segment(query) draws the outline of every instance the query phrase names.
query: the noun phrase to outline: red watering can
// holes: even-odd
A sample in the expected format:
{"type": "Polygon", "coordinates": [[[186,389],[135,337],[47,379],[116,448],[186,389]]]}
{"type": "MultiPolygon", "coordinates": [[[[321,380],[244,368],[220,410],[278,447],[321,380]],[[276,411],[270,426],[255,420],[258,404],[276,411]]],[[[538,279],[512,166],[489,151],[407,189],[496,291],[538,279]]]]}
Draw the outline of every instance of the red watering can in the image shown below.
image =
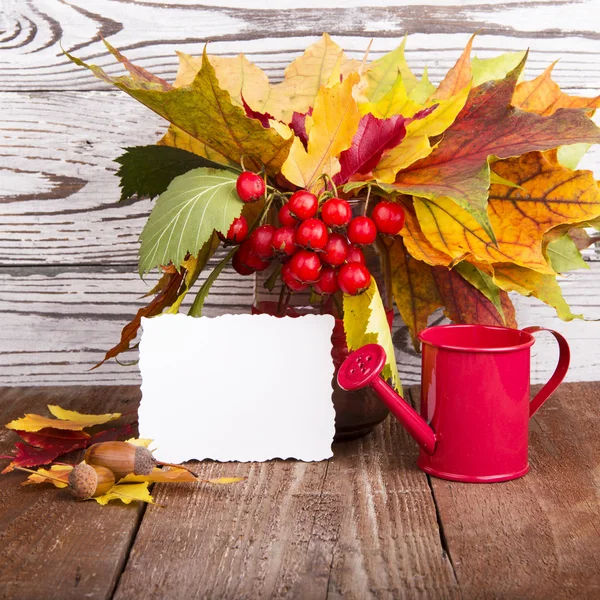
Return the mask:
{"type": "Polygon", "coordinates": [[[498,482],[518,478],[528,473],[528,420],[559,385],[568,371],[570,352],[566,340],[557,332],[539,327],[530,327],[523,330],[479,325],[448,325],[428,328],[419,335],[422,345],[422,378],[420,415],[379,376],[386,362],[385,350],[377,344],[369,344],[350,354],[338,371],[338,383],[343,389],[351,391],[370,385],[421,448],[417,465],[424,471],[439,478],[467,482],[498,482]],[[551,332],[558,342],[560,354],[558,364],[551,378],[530,403],[530,349],[535,340],[532,334],[542,330],[551,332]]]}

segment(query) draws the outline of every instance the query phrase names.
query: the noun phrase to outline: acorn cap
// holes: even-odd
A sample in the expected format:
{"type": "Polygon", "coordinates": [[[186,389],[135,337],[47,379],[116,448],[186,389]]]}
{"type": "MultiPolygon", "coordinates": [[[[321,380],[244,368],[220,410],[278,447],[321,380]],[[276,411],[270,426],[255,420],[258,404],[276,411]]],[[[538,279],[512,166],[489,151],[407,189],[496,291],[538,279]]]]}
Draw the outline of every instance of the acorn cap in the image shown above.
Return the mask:
{"type": "Polygon", "coordinates": [[[134,475],[149,475],[157,464],[156,460],[148,449],[142,446],[137,446],[136,448],[134,462],[134,475]]]}

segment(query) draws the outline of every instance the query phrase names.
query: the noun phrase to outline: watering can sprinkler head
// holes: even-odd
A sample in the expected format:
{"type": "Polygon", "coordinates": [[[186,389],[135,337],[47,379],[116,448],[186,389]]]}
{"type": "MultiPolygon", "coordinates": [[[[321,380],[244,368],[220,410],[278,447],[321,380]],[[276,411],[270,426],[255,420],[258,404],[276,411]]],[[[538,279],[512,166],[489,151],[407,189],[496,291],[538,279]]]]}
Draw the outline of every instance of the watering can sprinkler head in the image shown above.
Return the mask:
{"type": "Polygon", "coordinates": [[[354,391],[368,386],[372,388],[389,409],[426,453],[433,454],[435,449],[436,439],[434,432],[422,417],[399,395],[382,379],[381,374],[387,361],[386,353],[383,347],[377,344],[368,344],[355,351],[348,356],[338,371],[337,380],[341,388],[347,391],[354,391]]]}

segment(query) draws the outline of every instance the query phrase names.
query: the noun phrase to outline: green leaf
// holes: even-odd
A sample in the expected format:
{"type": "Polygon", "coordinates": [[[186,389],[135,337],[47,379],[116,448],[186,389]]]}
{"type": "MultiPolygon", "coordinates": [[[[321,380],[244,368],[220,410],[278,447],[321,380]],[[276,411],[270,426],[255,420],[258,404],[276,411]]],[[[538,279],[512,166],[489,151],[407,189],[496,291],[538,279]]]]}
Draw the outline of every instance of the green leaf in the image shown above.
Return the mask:
{"type": "Polygon", "coordinates": [[[417,79],[410,69],[406,61],[404,54],[407,38],[405,37],[399,47],[383,56],[372,63],[369,69],[366,73],[367,86],[365,92],[366,97],[373,103],[380,101],[393,87],[396,81],[398,74],[401,74],[406,91],[410,93],[417,84],[417,79]]]}
{"type": "Polygon", "coordinates": [[[573,144],[559,147],[557,151],[557,159],[560,164],[572,170],[576,170],[579,163],[592,144],[582,143],[577,144],[573,144]]]}
{"type": "Polygon", "coordinates": [[[490,171],[490,185],[495,184],[504,185],[510,187],[520,189],[524,188],[522,186],[502,177],[493,171],[490,171]]]}
{"type": "Polygon", "coordinates": [[[436,91],[436,87],[432,84],[430,82],[428,78],[428,70],[425,66],[421,80],[411,92],[408,97],[409,99],[418,104],[424,105],[429,97],[436,91]]]}
{"type": "Polygon", "coordinates": [[[549,243],[546,248],[546,255],[553,269],[558,273],[562,273],[577,269],[590,269],[589,265],[583,260],[582,256],[575,243],[567,233],[561,237],[549,243]]]}
{"type": "Polygon", "coordinates": [[[356,296],[350,296],[345,294],[343,298],[344,326],[347,344],[350,350],[355,350],[367,344],[374,343],[381,345],[385,350],[387,357],[387,361],[383,371],[383,378],[392,380],[393,385],[398,392],[402,394],[402,388],[397,369],[391,333],[385,309],[374,278],[372,278],[369,288],[363,293],[356,296]]]}
{"type": "Polygon", "coordinates": [[[209,293],[211,287],[238,249],[238,247],[234,247],[212,271],[203,284],[198,292],[190,309],[187,315],[194,317],[198,317],[202,316],[202,311],[204,303],[209,293]]]}
{"type": "Polygon", "coordinates": [[[243,204],[235,190],[236,176],[228,171],[205,168],[198,168],[174,179],[164,193],[160,195],[140,236],[141,242],[139,268],[140,274],[144,274],[156,266],[165,265],[170,262],[179,267],[187,254],[197,255],[215,231],[226,234],[233,220],[241,215],[243,204]]]}
{"type": "Polygon", "coordinates": [[[343,185],[342,191],[347,194],[355,190],[359,190],[369,186],[374,190],[379,190],[385,194],[389,194],[398,195],[398,190],[392,185],[380,182],[368,181],[357,181],[355,182],[349,182],[343,185]]]}
{"type": "Polygon", "coordinates": [[[467,281],[484,295],[494,306],[502,318],[506,326],[506,320],[502,304],[500,293],[500,288],[494,283],[493,278],[475,266],[468,262],[462,261],[453,268],[467,281]]]}
{"type": "Polygon", "coordinates": [[[471,60],[472,76],[472,86],[476,87],[487,81],[493,80],[504,79],[509,72],[516,68],[523,59],[525,55],[525,51],[519,52],[509,52],[487,59],[480,59],[475,57],[471,60]]]}
{"type": "Polygon", "coordinates": [[[114,160],[121,165],[117,173],[120,178],[121,195],[120,202],[135,196],[153,198],[163,193],[174,178],[198,167],[227,168],[220,164],[187,151],[166,146],[149,145],[125,148],[125,153],[114,160]]]}

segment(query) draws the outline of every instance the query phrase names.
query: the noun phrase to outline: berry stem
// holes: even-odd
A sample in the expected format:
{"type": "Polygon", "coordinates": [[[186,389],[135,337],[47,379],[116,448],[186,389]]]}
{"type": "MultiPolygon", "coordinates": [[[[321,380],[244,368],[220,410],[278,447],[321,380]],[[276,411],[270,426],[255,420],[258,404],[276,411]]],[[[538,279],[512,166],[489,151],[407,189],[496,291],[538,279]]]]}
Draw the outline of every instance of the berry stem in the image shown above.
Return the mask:
{"type": "Polygon", "coordinates": [[[393,305],[392,280],[392,271],[389,250],[384,236],[379,235],[377,241],[376,246],[380,256],[382,270],[384,281],[384,286],[385,290],[384,297],[384,304],[386,309],[391,309],[393,305]]]}
{"type": "Polygon", "coordinates": [[[343,317],[343,305],[338,293],[337,293],[332,296],[332,297],[338,313],[338,316],[341,320],[343,317]]]}
{"type": "Polygon", "coordinates": [[[369,203],[371,192],[371,186],[370,183],[367,187],[367,194],[366,198],[363,212],[364,216],[367,216],[368,205],[369,203]]]}
{"type": "Polygon", "coordinates": [[[285,286],[283,283],[280,290],[277,308],[277,315],[278,317],[282,317],[283,304],[285,292],[285,286]]]}
{"type": "Polygon", "coordinates": [[[328,173],[324,173],[321,177],[324,181],[326,187],[326,189],[329,184],[333,190],[334,196],[334,197],[338,197],[338,193],[337,188],[333,180],[329,174],[328,173]]]}

